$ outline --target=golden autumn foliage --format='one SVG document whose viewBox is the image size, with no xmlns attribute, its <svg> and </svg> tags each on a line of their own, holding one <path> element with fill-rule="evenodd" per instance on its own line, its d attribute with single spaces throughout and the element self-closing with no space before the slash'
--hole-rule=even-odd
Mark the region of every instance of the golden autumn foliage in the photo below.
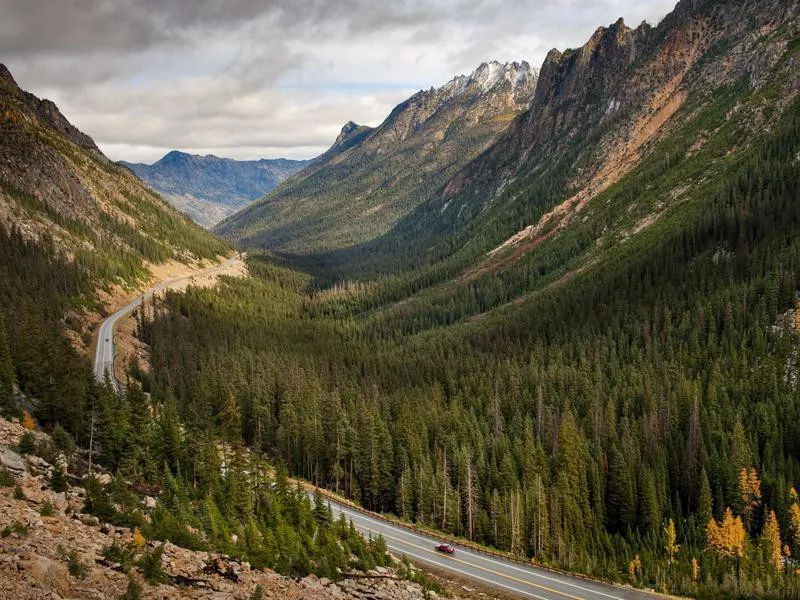
<svg viewBox="0 0 800 600">
<path fill-rule="evenodd" d="M 751 515 L 761 502 L 761 483 L 759 478 L 755 469 L 750 469 L 742 468 L 739 477 L 739 490 L 743 505 L 743 511 L 748 522 Z"/>
<path fill-rule="evenodd" d="M 666 544 L 665 548 L 668 559 L 668 564 L 672 565 L 678 552 L 680 545 L 676 544 L 676 534 L 675 525 L 673 519 L 669 519 L 668 523 L 664 530 L 666 538 Z"/>
<path fill-rule="evenodd" d="M 145 539 L 138 527 L 135 527 L 133 533 L 133 542 L 135 546 L 139 548 L 143 548 L 145 544 Z"/>
<path fill-rule="evenodd" d="M 800 546 L 800 505 L 796 502 L 789 507 L 789 519 L 793 537 L 793 541 L 796 549 Z"/>
<path fill-rule="evenodd" d="M 699 564 L 696 558 L 693 557 L 691 562 L 692 568 L 692 581 L 696 583 L 699 579 Z"/>
<path fill-rule="evenodd" d="M 22 422 L 22 426 L 26 429 L 30 431 L 36 431 L 36 425 L 34 420 L 30 414 L 26 411 L 24 411 L 23 419 Z"/>
<path fill-rule="evenodd" d="M 774 511 L 770 511 L 763 528 L 762 537 L 771 543 L 771 547 L 769 555 L 769 561 L 771 565 L 776 572 L 781 572 L 783 569 L 783 563 L 781 554 L 782 546 L 780 535 L 780 527 L 776 515 Z"/>
<path fill-rule="evenodd" d="M 719 524 L 713 518 L 709 521 L 706 531 L 707 535 L 708 549 L 712 550 L 723 558 L 740 558 L 744 556 L 744 550 L 746 535 L 743 523 L 741 517 L 734 516 L 730 508 L 728 508 Z"/>
<path fill-rule="evenodd" d="M 629 576 L 631 581 L 635 581 L 637 577 L 641 573 L 642 565 L 640 557 L 637 553 L 632 561 L 629 562 Z"/>
</svg>

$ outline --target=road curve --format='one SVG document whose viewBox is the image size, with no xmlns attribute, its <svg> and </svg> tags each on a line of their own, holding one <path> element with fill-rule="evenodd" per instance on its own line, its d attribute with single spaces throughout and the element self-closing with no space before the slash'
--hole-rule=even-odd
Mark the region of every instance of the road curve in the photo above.
<svg viewBox="0 0 800 600">
<path fill-rule="evenodd" d="M 435 545 L 443 541 L 431 536 L 415 532 L 327 498 L 336 519 L 342 512 L 363 535 L 382 536 L 393 553 L 407 556 L 409 560 L 421 566 L 429 565 L 458 577 L 500 590 L 511 596 L 541 600 L 651 600 L 664 596 L 632 588 L 600 583 L 527 565 L 454 545 L 457 551 L 452 555 L 445 555 L 434 550 Z"/>
<path fill-rule="evenodd" d="M 96 378 L 102 382 L 107 372 L 114 388 L 120 390 L 122 386 L 116 379 L 114 372 L 115 349 L 114 330 L 117 321 L 141 305 L 143 301 L 151 298 L 156 293 L 197 276 L 208 275 L 229 267 L 241 260 L 236 255 L 219 264 L 192 274 L 165 280 L 145 292 L 135 300 L 106 318 L 101 324 L 99 330 L 93 370 Z"/>
</svg>

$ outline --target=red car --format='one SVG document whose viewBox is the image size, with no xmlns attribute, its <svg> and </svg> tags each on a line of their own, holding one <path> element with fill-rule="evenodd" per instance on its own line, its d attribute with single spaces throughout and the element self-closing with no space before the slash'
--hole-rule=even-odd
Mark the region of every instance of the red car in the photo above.
<svg viewBox="0 0 800 600">
<path fill-rule="evenodd" d="M 437 545 L 435 548 L 436 551 L 448 554 L 453 554 L 455 550 L 455 549 L 452 545 L 444 543 Z"/>
</svg>

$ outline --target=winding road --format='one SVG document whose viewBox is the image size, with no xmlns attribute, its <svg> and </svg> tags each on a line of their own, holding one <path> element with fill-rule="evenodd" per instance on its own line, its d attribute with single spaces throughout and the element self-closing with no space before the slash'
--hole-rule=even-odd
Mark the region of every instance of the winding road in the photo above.
<svg viewBox="0 0 800 600">
<path fill-rule="evenodd" d="M 434 547 L 442 541 L 432 536 L 419 533 L 392 523 L 378 516 L 338 502 L 334 498 L 326 497 L 337 519 L 340 513 L 365 535 L 382 535 L 389 549 L 396 554 L 407 556 L 409 560 L 422 567 L 428 566 L 450 574 L 465 582 L 470 581 L 502 591 L 509 596 L 542 600 L 653 600 L 661 595 L 641 590 L 601 583 L 528 565 L 455 545 L 456 552 L 449 556 L 435 551 Z M 239 257 L 233 257 L 220 264 L 196 273 L 163 281 L 145 292 L 138 298 L 105 319 L 100 326 L 94 365 L 95 376 L 101 380 L 108 374 L 115 389 L 122 388 L 114 375 L 115 342 L 114 329 L 118 321 L 156 293 L 197 276 L 210 274 L 229 267 L 239 261 Z"/>
<path fill-rule="evenodd" d="M 327 496 L 336 519 L 342 512 L 363 535 L 383 536 L 389 549 L 395 554 L 407 556 L 410 561 L 422 567 L 427 565 L 451 574 L 462 580 L 470 580 L 501 591 L 510 596 L 543 600 L 652 600 L 666 596 L 632 588 L 601 583 L 528 565 L 455 545 L 455 554 L 446 555 L 433 550 L 442 540 L 393 524 L 376 516 L 337 502 Z"/>
<path fill-rule="evenodd" d="M 94 373 L 96 378 L 102 381 L 107 373 L 114 388 L 120 390 L 122 386 L 116 379 L 114 371 L 115 349 L 114 329 L 117 322 L 129 313 L 140 306 L 144 300 L 152 298 L 154 294 L 191 279 L 200 276 L 210 275 L 230 267 L 240 261 L 239 256 L 234 256 L 221 263 L 200 271 L 183 276 L 165 280 L 145 292 L 135 300 L 117 311 L 105 319 L 101 324 L 98 335 L 94 364 Z"/>
</svg>

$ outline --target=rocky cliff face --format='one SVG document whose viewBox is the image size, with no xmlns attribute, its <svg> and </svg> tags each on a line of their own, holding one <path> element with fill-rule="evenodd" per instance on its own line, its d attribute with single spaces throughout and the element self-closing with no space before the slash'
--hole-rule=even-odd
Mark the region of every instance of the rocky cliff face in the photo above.
<svg viewBox="0 0 800 600">
<path fill-rule="evenodd" d="M 55 104 L 50 100 L 38 98 L 34 95 L 19 88 L 13 77 L 5 65 L 0 64 L 0 86 L 4 87 L 4 92 L 17 96 L 37 115 L 41 123 L 58 132 L 80 147 L 93 152 L 96 156 L 105 159 L 102 153 L 91 138 L 71 124 L 61 113 Z"/>
<path fill-rule="evenodd" d="M 536 86 L 537 74 L 526 62 L 502 64 L 493 62 L 480 65 L 473 73 L 456 77 L 442 87 L 421 91 L 396 107 L 382 124 L 373 130 L 348 123 L 331 149 L 302 174 L 265 199 L 221 224 L 217 230 L 229 238 L 243 243 L 303 252 L 350 246 L 378 236 L 428 198 L 441 184 L 492 144 L 520 112 L 528 108 Z"/>
<path fill-rule="evenodd" d="M 201 225 L 211 227 L 225 217 L 233 214 L 238 210 L 269 192 L 286 179 L 308 165 L 310 161 L 279 159 L 265 159 L 250 161 L 241 161 L 213 156 L 200 156 L 172 150 L 153 165 L 122 162 L 175 207 Z"/>
<path fill-rule="evenodd" d="M 542 66 L 532 105 L 489 150 L 451 179 L 428 209 L 428 219 L 447 222 L 439 227 L 450 231 L 468 224 L 489 209 L 508 213 L 542 215 L 543 222 L 529 224 L 534 231 L 553 226 L 558 220 L 563 228 L 572 218 L 561 219 L 580 210 L 596 195 L 618 181 L 691 114 L 681 110 L 690 96 L 701 100 L 744 79 L 754 92 L 781 67 L 789 41 L 797 37 L 799 6 L 774 0 L 717 2 L 713 0 L 684 0 L 654 29 L 645 23 L 632 30 L 621 19 L 609 27 L 600 27 L 581 49 L 550 52 Z M 549 177 L 566 192 L 564 206 L 545 205 L 541 193 L 531 197 L 526 191 L 537 177 L 541 181 Z M 793 98 L 791 82 L 786 97 Z M 556 208 L 555 216 L 546 211 Z"/>
</svg>

